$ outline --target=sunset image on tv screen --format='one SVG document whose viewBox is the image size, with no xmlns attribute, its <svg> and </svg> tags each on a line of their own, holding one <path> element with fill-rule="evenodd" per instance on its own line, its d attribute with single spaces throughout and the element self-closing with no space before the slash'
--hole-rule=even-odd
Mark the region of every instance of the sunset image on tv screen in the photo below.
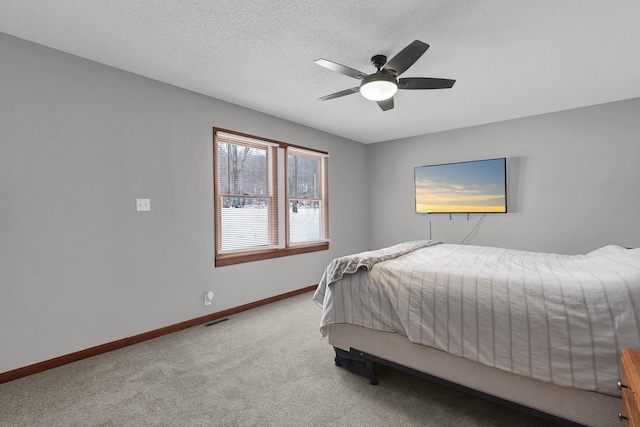
<svg viewBox="0 0 640 427">
<path fill-rule="evenodd" d="M 419 167 L 415 167 L 416 213 L 506 213 L 506 191 L 505 174 L 506 158 L 495 159 Z"/>
</svg>

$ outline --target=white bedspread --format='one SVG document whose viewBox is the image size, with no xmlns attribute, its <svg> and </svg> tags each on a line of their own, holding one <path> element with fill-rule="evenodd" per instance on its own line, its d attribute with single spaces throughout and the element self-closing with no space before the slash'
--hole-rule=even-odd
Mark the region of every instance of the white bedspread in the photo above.
<svg viewBox="0 0 640 427">
<path fill-rule="evenodd" d="M 619 396 L 616 384 L 620 378 L 619 349 L 626 348 L 640 350 L 640 325 L 637 313 L 640 306 L 640 249 L 627 249 L 617 246 L 607 246 L 585 255 L 570 256 L 484 247 L 442 244 L 420 249 L 374 265 L 367 271 L 356 271 L 331 284 L 329 280 L 321 282 L 313 299 L 323 307 L 321 330 L 324 336 L 328 324 L 347 323 L 383 331 L 394 331 L 406 336 L 412 342 L 432 347 L 497 368 L 557 384 Z"/>
</svg>

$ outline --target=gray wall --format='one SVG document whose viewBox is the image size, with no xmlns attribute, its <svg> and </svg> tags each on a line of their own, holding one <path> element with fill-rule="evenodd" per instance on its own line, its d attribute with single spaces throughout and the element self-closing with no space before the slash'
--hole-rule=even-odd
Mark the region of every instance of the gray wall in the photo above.
<svg viewBox="0 0 640 427">
<path fill-rule="evenodd" d="M 431 220 L 431 238 L 449 243 L 460 243 L 479 221 L 481 215 L 472 215 L 468 222 L 466 215 L 430 215 L 415 215 L 413 172 L 415 166 L 501 157 L 507 157 L 509 214 L 489 214 L 467 244 L 484 245 L 529 250 L 571 254 L 587 252 L 607 244 L 640 247 L 640 226 L 638 222 L 640 206 L 640 98 L 572 110 L 370 145 L 370 170 L 374 171 L 370 191 L 373 208 L 372 246 L 380 247 L 406 240 L 428 238 Z"/>
<path fill-rule="evenodd" d="M 366 149 L 364 145 L 4 35 L 0 34 L 0 309 L 0 373 L 98 345 L 316 284 L 331 258 L 367 249 L 367 219 L 361 207 L 366 204 Z M 216 126 L 329 151 L 330 155 L 329 177 L 331 250 L 214 269 L 212 128 Z M 151 213 L 135 213 L 135 198 L 151 198 Z M 203 293 L 211 288 L 216 295 L 213 305 L 203 306 Z"/>
</svg>

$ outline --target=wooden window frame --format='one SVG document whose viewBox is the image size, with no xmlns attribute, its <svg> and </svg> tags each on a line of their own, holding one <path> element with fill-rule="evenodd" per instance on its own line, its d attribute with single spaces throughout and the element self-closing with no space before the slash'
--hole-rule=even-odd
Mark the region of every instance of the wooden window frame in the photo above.
<svg viewBox="0 0 640 427">
<path fill-rule="evenodd" d="M 220 128 L 213 127 L 213 162 L 214 194 L 214 222 L 215 266 L 218 267 L 299 254 L 320 251 L 329 249 L 329 227 L 328 220 L 329 214 L 328 191 L 328 153 L 323 151 L 297 145 Z M 274 145 L 278 148 L 284 149 L 284 169 L 279 173 L 284 175 L 284 188 L 279 188 L 280 179 L 277 164 L 277 153 L 271 172 L 271 179 L 274 186 L 275 200 L 278 201 L 278 191 L 284 191 L 284 207 L 281 212 L 280 203 L 273 203 L 271 215 L 283 215 L 286 229 L 283 247 L 220 253 L 222 242 L 222 196 L 219 191 L 218 172 L 218 132 L 238 137 L 243 144 L 251 145 L 249 141 L 245 143 L 244 139 L 263 141 L 268 144 Z M 295 149 L 322 157 L 321 200 L 323 216 L 321 220 L 323 224 L 324 235 L 321 240 L 307 243 L 296 243 L 292 245 L 289 240 L 289 203 L 287 183 L 287 148 Z M 270 239 L 271 243 L 278 240 L 279 232 L 277 226 L 272 224 L 270 231 Z M 275 225 L 280 221 L 276 220 Z"/>
</svg>

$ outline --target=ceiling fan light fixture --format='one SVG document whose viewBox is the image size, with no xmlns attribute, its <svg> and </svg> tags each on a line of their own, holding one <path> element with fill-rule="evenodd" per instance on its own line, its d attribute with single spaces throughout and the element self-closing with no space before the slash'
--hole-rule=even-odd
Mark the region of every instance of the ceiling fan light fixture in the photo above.
<svg viewBox="0 0 640 427">
<path fill-rule="evenodd" d="M 391 98 L 397 92 L 398 88 L 397 80 L 393 77 L 383 72 L 378 72 L 364 78 L 360 86 L 359 91 L 366 99 L 374 101 L 382 101 Z"/>
</svg>

